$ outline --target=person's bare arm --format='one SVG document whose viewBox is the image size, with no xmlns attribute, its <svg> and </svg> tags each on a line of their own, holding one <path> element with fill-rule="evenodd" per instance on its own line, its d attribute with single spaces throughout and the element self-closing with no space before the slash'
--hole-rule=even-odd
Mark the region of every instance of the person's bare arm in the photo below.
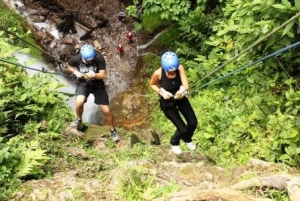
<svg viewBox="0 0 300 201">
<path fill-rule="evenodd" d="M 181 64 L 179 67 L 179 71 L 182 84 L 185 88 L 187 91 L 189 88 L 189 86 L 187 77 L 186 72 L 183 66 Z"/>
<path fill-rule="evenodd" d="M 157 70 L 153 73 L 153 74 L 150 81 L 150 85 L 152 89 L 158 93 L 159 93 L 159 90 L 160 88 L 158 84 L 159 80 L 161 76 L 160 73 L 161 75 L 161 68 Z"/>
<path fill-rule="evenodd" d="M 95 78 L 95 79 L 104 80 L 106 77 L 106 70 L 99 70 L 98 74 L 97 72 Z"/>
</svg>

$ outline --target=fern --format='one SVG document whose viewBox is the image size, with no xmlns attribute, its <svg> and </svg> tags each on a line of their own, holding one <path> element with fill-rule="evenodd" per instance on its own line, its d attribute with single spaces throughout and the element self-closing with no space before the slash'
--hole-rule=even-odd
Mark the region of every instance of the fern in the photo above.
<svg viewBox="0 0 300 201">
<path fill-rule="evenodd" d="M 36 174 L 41 173 L 41 170 L 39 168 L 45 164 L 45 162 L 50 158 L 46 156 L 45 152 L 46 151 L 41 149 L 38 141 L 31 141 L 25 145 L 23 153 L 25 157 L 21 160 L 20 164 L 16 167 L 16 176 L 19 177 L 25 176 L 31 174 Z"/>
</svg>

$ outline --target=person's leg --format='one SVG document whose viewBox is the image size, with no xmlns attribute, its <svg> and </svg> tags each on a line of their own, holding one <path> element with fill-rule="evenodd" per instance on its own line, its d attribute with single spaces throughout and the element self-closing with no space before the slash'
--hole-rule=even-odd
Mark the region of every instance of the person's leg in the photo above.
<svg viewBox="0 0 300 201">
<path fill-rule="evenodd" d="M 75 121 L 70 125 L 73 127 L 79 128 L 78 127 L 82 121 L 83 110 L 84 102 L 85 104 L 87 98 L 89 94 L 89 90 L 88 88 L 81 85 L 78 85 L 75 92 L 75 105 L 76 117 L 77 117 Z"/>
<path fill-rule="evenodd" d="M 195 131 L 198 124 L 198 122 L 196 116 L 192 107 L 188 99 L 186 98 L 183 99 L 179 101 L 178 108 L 179 110 L 186 120 L 187 124 L 187 132 L 182 136 L 182 140 L 187 143 L 192 142 L 192 137 Z"/>
<path fill-rule="evenodd" d="M 115 129 L 114 127 L 113 116 L 111 112 L 110 111 L 109 105 L 99 105 L 100 108 L 103 113 L 104 114 L 108 124 L 110 128 L 110 130 L 114 130 Z"/>
<path fill-rule="evenodd" d="M 101 110 L 105 116 L 107 122 L 110 128 L 110 131 L 114 141 L 117 142 L 121 139 L 120 138 L 114 126 L 113 116 L 110 110 L 109 104 L 108 95 L 105 89 L 99 88 L 94 91 L 95 100 L 95 104 L 99 105 L 99 106 Z"/>
<path fill-rule="evenodd" d="M 170 141 L 171 146 L 172 144 L 172 150 L 174 154 L 178 155 L 182 153 L 182 151 L 179 145 L 180 145 L 180 141 L 187 131 L 186 126 L 181 117 L 177 108 L 173 106 L 174 107 L 165 108 L 163 111 L 166 117 L 176 126 L 176 130 L 174 134 L 171 138 Z"/>
<path fill-rule="evenodd" d="M 83 111 L 84 104 L 86 100 L 86 97 L 83 95 L 78 95 L 77 97 L 76 95 L 75 103 L 75 107 L 77 118 L 78 119 L 82 119 Z"/>
<path fill-rule="evenodd" d="M 187 128 L 179 113 L 178 109 L 175 107 L 168 107 L 170 108 L 165 108 L 163 111 L 166 117 L 175 125 L 176 129 L 176 130 L 173 136 L 171 137 L 170 144 L 174 146 L 178 146 L 180 143 L 180 141 L 185 134 L 186 136 Z"/>
</svg>

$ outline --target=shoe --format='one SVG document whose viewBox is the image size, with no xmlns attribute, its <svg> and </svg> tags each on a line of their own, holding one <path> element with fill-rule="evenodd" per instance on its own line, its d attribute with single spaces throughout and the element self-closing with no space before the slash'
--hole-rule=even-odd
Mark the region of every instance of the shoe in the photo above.
<svg viewBox="0 0 300 201">
<path fill-rule="evenodd" d="M 73 122 L 72 122 L 70 126 L 74 128 L 78 128 L 79 126 L 82 122 L 82 120 L 81 119 L 77 119 Z"/>
<path fill-rule="evenodd" d="M 114 142 L 118 142 L 120 139 L 120 138 L 117 132 L 115 131 L 117 130 L 111 130 L 111 134 Z"/>
<path fill-rule="evenodd" d="M 172 150 L 174 154 L 178 155 L 182 153 L 182 151 L 179 145 L 177 146 L 172 146 Z"/>
<path fill-rule="evenodd" d="M 196 146 L 194 142 L 188 142 L 190 143 L 186 143 L 187 148 L 192 151 L 194 151 L 196 148 Z"/>
</svg>

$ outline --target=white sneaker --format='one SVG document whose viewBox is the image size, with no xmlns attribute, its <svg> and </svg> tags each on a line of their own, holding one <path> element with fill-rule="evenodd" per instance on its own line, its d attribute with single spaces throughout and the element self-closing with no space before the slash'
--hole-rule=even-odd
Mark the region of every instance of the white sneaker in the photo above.
<svg viewBox="0 0 300 201">
<path fill-rule="evenodd" d="M 192 151 L 194 151 L 196 149 L 196 145 L 192 142 L 188 142 L 190 143 L 186 143 L 187 148 Z"/>
<path fill-rule="evenodd" d="M 182 151 L 179 145 L 177 146 L 172 146 L 172 150 L 174 154 L 178 155 L 182 153 Z"/>
</svg>

